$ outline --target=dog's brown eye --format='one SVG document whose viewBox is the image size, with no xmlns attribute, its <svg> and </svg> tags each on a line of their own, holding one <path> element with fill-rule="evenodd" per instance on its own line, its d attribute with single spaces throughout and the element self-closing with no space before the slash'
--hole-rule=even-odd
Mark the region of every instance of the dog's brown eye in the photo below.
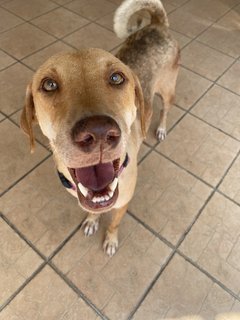
<svg viewBox="0 0 240 320">
<path fill-rule="evenodd" d="M 118 73 L 113 73 L 110 77 L 110 84 L 114 85 L 118 85 L 122 84 L 125 80 L 122 74 Z"/>
<path fill-rule="evenodd" d="M 42 84 L 42 89 L 45 91 L 49 92 L 54 91 L 58 89 L 58 84 L 56 83 L 57 82 L 51 79 L 45 79 Z"/>
</svg>

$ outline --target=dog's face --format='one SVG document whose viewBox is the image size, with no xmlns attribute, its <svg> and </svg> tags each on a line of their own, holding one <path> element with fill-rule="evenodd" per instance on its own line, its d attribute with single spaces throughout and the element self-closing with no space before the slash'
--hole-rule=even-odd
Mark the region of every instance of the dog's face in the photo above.
<svg viewBox="0 0 240 320">
<path fill-rule="evenodd" d="M 36 118 L 43 133 L 49 140 L 55 156 L 60 161 L 67 167 L 77 187 L 79 201 L 83 208 L 91 212 L 101 213 L 111 208 L 118 198 L 118 171 L 126 155 L 126 147 L 132 124 L 135 120 L 139 108 L 142 129 L 144 132 L 144 113 L 142 92 L 137 78 L 129 68 L 111 54 L 99 49 L 88 49 L 76 53 L 60 54 L 54 56 L 41 66 L 35 74 L 32 82 L 27 89 L 26 100 L 21 119 L 21 127 L 29 135 L 32 149 L 34 142 L 32 123 Z"/>
</svg>

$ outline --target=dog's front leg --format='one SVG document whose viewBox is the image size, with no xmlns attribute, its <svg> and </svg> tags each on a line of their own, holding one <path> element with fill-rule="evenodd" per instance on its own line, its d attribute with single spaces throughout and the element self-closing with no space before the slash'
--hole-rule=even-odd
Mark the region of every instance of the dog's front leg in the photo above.
<svg viewBox="0 0 240 320">
<path fill-rule="evenodd" d="M 99 215 L 89 213 L 85 220 L 84 221 L 81 228 L 83 229 L 85 236 L 91 236 L 97 232 L 99 225 L 99 219 L 100 219 Z"/>
<path fill-rule="evenodd" d="M 126 205 L 118 209 L 114 209 L 112 213 L 112 220 L 106 232 L 105 240 L 103 244 L 103 248 L 107 255 L 112 256 L 115 254 L 118 247 L 118 228 L 121 221 L 127 210 L 128 204 L 126 204 Z"/>
</svg>

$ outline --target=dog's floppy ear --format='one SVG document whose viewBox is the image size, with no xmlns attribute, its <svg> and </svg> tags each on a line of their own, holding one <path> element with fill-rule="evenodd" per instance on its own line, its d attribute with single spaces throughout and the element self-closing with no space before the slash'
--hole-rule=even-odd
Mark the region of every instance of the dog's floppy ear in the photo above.
<svg viewBox="0 0 240 320">
<path fill-rule="evenodd" d="M 35 143 L 33 129 L 33 123 L 36 119 L 35 115 L 35 111 L 32 93 L 31 85 L 30 83 L 27 87 L 25 100 L 25 104 L 23 110 L 21 114 L 20 125 L 21 129 L 29 136 L 30 142 L 30 150 L 32 154 L 34 151 Z"/>
<path fill-rule="evenodd" d="M 146 123 L 145 114 L 144 99 L 142 90 L 140 82 L 137 76 L 132 72 L 135 82 L 135 104 L 139 111 L 140 115 L 141 130 L 142 132 L 143 138 L 146 138 Z"/>
</svg>

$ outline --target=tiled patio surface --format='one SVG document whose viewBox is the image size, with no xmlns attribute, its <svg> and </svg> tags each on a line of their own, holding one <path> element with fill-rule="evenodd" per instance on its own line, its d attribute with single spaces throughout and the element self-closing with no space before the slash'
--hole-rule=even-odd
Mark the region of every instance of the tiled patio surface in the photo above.
<svg viewBox="0 0 240 320">
<path fill-rule="evenodd" d="M 0 320 L 88 320 L 97 319 L 122 320 L 126 319 L 143 320 L 173 319 L 188 316 L 198 319 L 240 320 L 240 0 L 163 0 L 168 13 L 172 32 L 182 48 L 181 68 L 177 85 L 175 106 L 171 110 L 168 120 L 168 137 L 162 144 L 157 143 L 154 136 L 156 119 L 152 124 L 147 138 L 139 154 L 139 175 L 135 195 L 120 228 L 120 247 L 114 258 L 108 258 L 103 252 L 101 247 L 105 225 L 110 218 L 108 214 L 103 217 L 101 227 L 97 234 L 90 238 L 85 238 L 80 227 L 85 215 L 80 209 L 75 199 L 64 190 L 56 175 L 47 140 L 37 127 L 37 146 L 34 154 L 30 156 L 28 142 L 19 128 L 20 110 L 23 106 L 26 85 L 39 65 L 55 52 L 91 47 L 100 47 L 115 53 L 121 42 L 112 31 L 113 13 L 122 0 L 0 0 L 0 169 L 1 187 L 0 212 Z M 154 119 L 158 117 L 160 98 L 156 97 L 154 104 Z"/>
</svg>

